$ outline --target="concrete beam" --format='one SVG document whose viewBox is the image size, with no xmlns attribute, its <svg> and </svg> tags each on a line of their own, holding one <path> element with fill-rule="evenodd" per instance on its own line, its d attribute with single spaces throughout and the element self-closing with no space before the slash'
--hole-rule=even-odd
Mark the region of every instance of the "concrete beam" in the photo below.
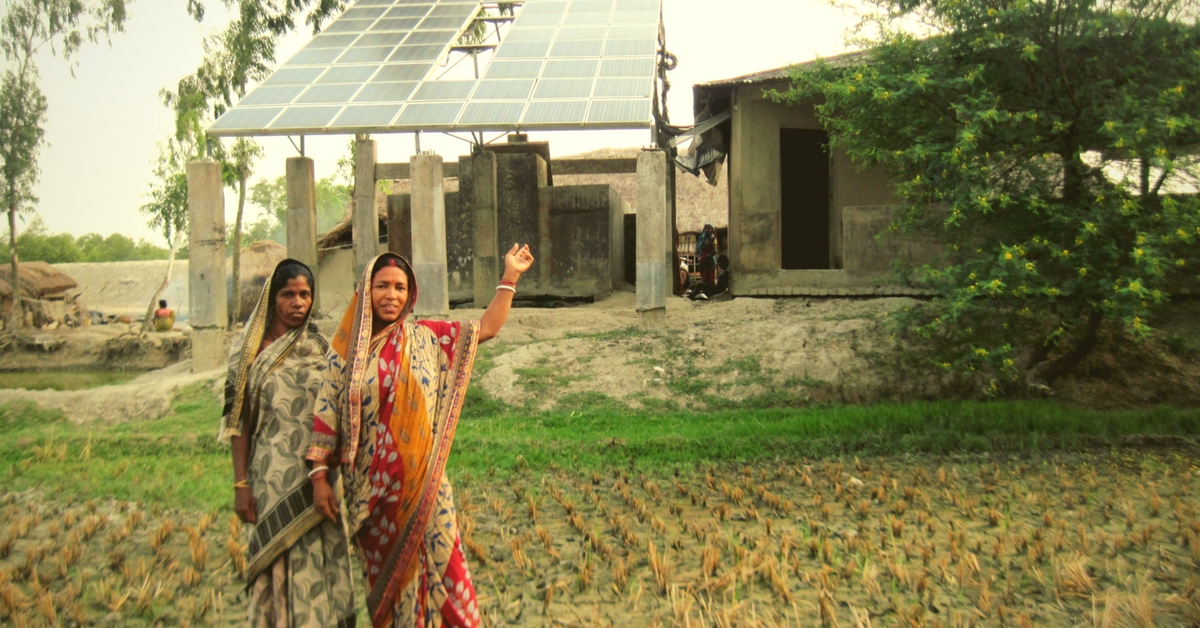
<svg viewBox="0 0 1200 628">
<path fill-rule="evenodd" d="M 411 178 L 411 166 L 407 163 L 380 163 L 375 166 L 376 180 L 404 180 Z M 443 163 L 443 176 L 446 178 L 457 178 L 459 173 L 459 167 L 457 163 Z"/>
<path fill-rule="evenodd" d="M 498 238 L 499 233 L 497 182 L 497 157 L 495 153 L 485 151 L 471 156 L 469 161 L 471 170 L 471 198 L 462 200 L 470 203 L 474 226 L 473 269 L 473 288 L 475 307 L 486 307 L 494 295 L 497 283 L 501 277 L 501 268 Z"/>
<path fill-rule="evenodd" d="M 635 174 L 637 170 L 637 158 L 596 158 L 594 159 L 556 159 L 551 162 L 550 170 L 557 175 Z M 377 180 L 400 180 L 409 179 L 411 175 L 411 166 L 407 163 L 380 163 L 375 165 L 375 176 Z M 443 176 L 447 178 L 459 178 L 459 163 L 444 163 Z"/>
<path fill-rule="evenodd" d="M 318 266 L 317 237 L 317 221 L 315 191 L 315 172 L 313 159 L 305 157 L 291 157 L 286 160 L 286 231 L 288 256 L 307 265 L 316 273 Z M 315 313 L 320 311 L 314 286 L 314 299 L 312 310 Z"/>
<path fill-rule="evenodd" d="M 355 276 L 359 277 L 365 268 L 378 255 L 379 241 L 379 233 L 378 216 L 376 207 L 377 199 L 376 173 L 377 147 L 375 141 L 361 137 L 356 142 L 355 204 L 352 225 Z"/>
<path fill-rule="evenodd" d="M 226 246 L 224 213 L 224 193 L 220 164 L 214 161 L 195 161 L 187 165 L 189 226 L 189 321 L 194 330 L 192 338 L 192 372 L 200 372 L 222 367 L 228 362 L 223 338 L 227 321 Z"/>
<path fill-rule="evenodd" d="M 667 179 L 667 158 L 664 151 L 642 151 L 637 160 L 638 183 L 637 196 L 637 290 L 636 307 L 640 314 L 658 310 L 665 310 L 666 300 L 672 286 L 672 274 L 669 267 L 673 251 L 671 239 L 672 227 L 669 223 L 669 213 Z M 658 313 L 644 315 L 647 321 L 662 318 Z"/>
<path fill-rule="evenodd" d="M 443 162 L 441 156 L 433 154 L 415 155 L 411 161 L 412 187 L 412 233 L 420 235 L 412 240 L 412 266 L 417 279 L 419 297 L 413 312 L 419 317 L 443 317 L 449 315 L 449 289 L 448 285 Z"/>
<path fill-rule="evenodd" d="M 607 174 L 633 174 L 638 172 L 638 158 L 597 158 L 595 159 L 556 159 L 551 162 L 551 169 L 554 175 L 584 175 Z"/>
</svg>

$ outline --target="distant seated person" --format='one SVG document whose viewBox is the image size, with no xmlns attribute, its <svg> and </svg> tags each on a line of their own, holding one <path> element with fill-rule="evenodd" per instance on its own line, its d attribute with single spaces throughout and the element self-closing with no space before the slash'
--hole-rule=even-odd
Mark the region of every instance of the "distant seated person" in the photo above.
<svg viewBox="0 0 1200 628">
<path fill-rule="evenodd" d="M 729 260 L 727 256 L 722 254 L 716 258 L 719 271 L 715 283 L 703 282 L 697 283 L 687 294 L 688 298 L 695 300 L 706 300 L 712 297 L 727 291 L 729 287 L 730 277 L 728 268 Z M 711 264 L 711 259 L 705 261 Z"/>
<path fill-rule="evenodd" d="M 170 331 L 174 326 L 176 318 L 175 312 L 169 308 L 166 300 L 158 300 L 159 307 L 154 314 L 154 330 L 160 332 Z"/>
</svg>

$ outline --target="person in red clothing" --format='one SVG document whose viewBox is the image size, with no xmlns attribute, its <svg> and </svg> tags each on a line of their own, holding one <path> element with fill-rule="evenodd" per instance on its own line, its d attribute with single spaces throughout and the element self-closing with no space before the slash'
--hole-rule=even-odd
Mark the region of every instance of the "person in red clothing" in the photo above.
<svg viewBox="0 0 1200 628">
<path fill-rule="evenodd" d="M 338 500 L 326 474 L 340 468 L 349 534 L 355 540 L 367 577 L 367 608 L 375 628 L 437 625 L 474 627 L 482 621 L 456 522 L 453 495 L 445 470 L 478 344 L 496 336 L 506 322 L 519 278 L 534 263 L 528 247 L 513 246 L 505 257 L 505 272 L 492 301 L 478 322 L 408 321 L 417 297 L 416 277 L 408 261 L 391 253 L 382 255 L 366 268 L 359 287 L 333 339 L 327 372 L 314 408 L 313 433 L 308 455 L 316 509 L 331 520 L 338 518 Z"/>
</svg>

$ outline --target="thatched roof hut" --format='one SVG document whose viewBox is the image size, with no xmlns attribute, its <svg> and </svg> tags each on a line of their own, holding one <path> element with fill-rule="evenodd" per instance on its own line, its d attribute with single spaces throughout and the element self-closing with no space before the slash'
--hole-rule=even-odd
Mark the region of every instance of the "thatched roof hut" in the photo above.
<svg viewBox="0 0 1200 628">
<path fill-rule="evenodd" d="M 324 257 L 327 250 L 351 247 L 353 242 L 352 227 L 352 206 L 346 212 L 340 221 L 327 232 L 318 238 L 317 244 L 319 259 Z M 379 231 L 381 242 L 385 241 L 388 231 L 388 217 L 386 207 L 386 194 L 378 194 L 377 214 L 379 222 Z M 399 186 L 393 185 L 392 194 L 408 193 L 407 189 L 400 191 Z M 408 181 L 403 181 L 404 187 L 408 188 Z"/>
<path fill-rule="evenodd" d="M 676 185 L 676 223 L 679 234 L 698 233 L 705 223 L 712 223 L 716 229 L 725 229 L 728 224 L 728 186 L 727 177 L 721 176 L 717 186 L 711 186 L 701 179 L 677 170 Z M 631 211 L 636 211 L 637 189 L 637 174 L 605 174 L 601 175 L 555 175 L 555 185 L 583 185 L 608 184 L 629 203 Z M 637 158 L 642 148 L 609 148 L 568 156 L 568 159 Z"/>
<path fill-rule="evenodd" d="M 241 308 L 235 315 L 235 320 L 247 320 L 257 302 L 263 285 L 269 278 L 278 264 L 288 256 L 286 246 L 273 241 L 258 241 L 242 249 L 239 272 L 241 279 Z M 227 276 L 232 282 L 232 258 L 227 259 Z"/>
<path fill-rule="evenodd" d="M 45 262 L 37 261 L 19 263 L 19 281 L 22 298 L 45 299 L 63 299 L 67 297 L 69 292 L 78 286 L 77 282 L 70 276 Z M 0 296 L 7 305 L 12 299 L 11 273 L 6 265 L 0 272 Z"/>
</svg>

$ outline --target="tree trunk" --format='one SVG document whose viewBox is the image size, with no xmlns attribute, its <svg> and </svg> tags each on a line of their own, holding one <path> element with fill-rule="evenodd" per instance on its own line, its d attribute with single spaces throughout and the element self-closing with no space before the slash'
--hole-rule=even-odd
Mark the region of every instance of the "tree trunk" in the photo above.
<svg viewBox="0 0 1200 628">
<path fill-rule="evenodd" d="M 241 312 L 240 260 L 242 247 L 242 236 L 243 214 L 246 192 L 246 183 L 247 173 L 244 168 L 240 173 L 239 184 L 239 197 L 233 234 L 232 269 L 232 306 L 229 310 L 229 326 L 232 327 L 234 323 L 240 320 Z"/>
<path fill-rule="evenodd" d="M 168 263 L 164 279 L 150 301 L 143 324 L 142 330 L 146 332 L 152 331 L 154 327 L 154 313 L 157 308 L 157 304 L 159 299 L 168 286 L 171 279 L 174 264 L 177 252 L 181 245 L 181 240 L 183 235 L 183 231 L 177 231 L 170 244 Z"/>
<path fill-rule="evenodd" d="M 1026 380 L 1029 385 L 1036 388 L 1046 388 L 1082 362 L 1098 343 L 1098 329 L 1103 319 L 1103 314 L 1099 311 L 1093 309 L 1089 315 L 1082 335 L 1076 343 L 1064 354 L 1052 360 L 1045 360 L 1033 367 L 1027 375 Z"/>
<path fill-rule="evenodd" d="M 17 245 L 16 220 L 16 213 L 18 209 L 18 203 L 14 185 L 10 182 L 10 204 L 8 211 L 10 233 L 11 276 L 12 298 L 12 309 L 10 314 L 9 325 L 10 331 L 15 331 L 23 327 L 24 320 L 20 286 L 19 281 L 19 267 Z"/>
</svg>

